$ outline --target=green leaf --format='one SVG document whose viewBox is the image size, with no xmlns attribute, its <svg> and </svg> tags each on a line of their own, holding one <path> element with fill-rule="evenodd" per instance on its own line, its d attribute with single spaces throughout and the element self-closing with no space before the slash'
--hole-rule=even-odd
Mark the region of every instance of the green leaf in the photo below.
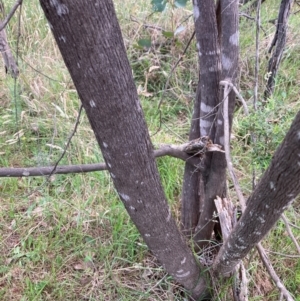
<svg viewBox="0 0 300 301">
<path fill-rule="evenodd" d="M 175 2 L 174 3 L 177 8 L 182 8 L 186 6 L 188 0 L 175 0 Z"/>
<path fill-rule="evenodd" d="M 174 32 L 167 31 L 163 31 L 162 33 L 164 37 L 165 36 L 167 38 L 173 38 L 174 36 Z"/>
<path fill-rule="evenodd" d="M 165 10 L 167 2 L 167 0 L 151 0 L 152 7 L 153 11 L 157 12 L 161 12 Z"/>
<path fill-rule="evenodd" d="M 151 39 L 149 38 L 144 38 L 146 39 L 142 39 L 138 40 L 138 45 L 144 48 L 150 49 L 151 47 Z"/>
</svg>

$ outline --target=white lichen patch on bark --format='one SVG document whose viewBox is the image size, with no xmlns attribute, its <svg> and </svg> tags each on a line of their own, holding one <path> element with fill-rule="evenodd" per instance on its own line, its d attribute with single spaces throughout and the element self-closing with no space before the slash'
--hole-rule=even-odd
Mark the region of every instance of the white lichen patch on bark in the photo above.
<svg viewBox="0 0 300 301">
<path fill-rule="evenodd" d="M 204 104 L 206 103 L 201 102 L 201 104 L 200 108 L 202 112 L 207 113 L 211 112 L 213 109 L 213 107 L 209 105 Z"/>
<path fill-rule="evenodd" d="M 178 278 L 182 278 L 187 277 L 190 273 L 190 271 L 188 271 L 184 273 L 184 271 L 182 270 L 178 270 L 180 271 L 177 271 L 176 275 Z"/>
<path fill-rule="evenodd" d="M 103 142 L 103 145 L 106 149 L 108 146 L 109 145 L 105 142 Z"/>
<path fill-rule="evenodd" d="M 186 258 L 185 256 L 181 262 L 181 266 L 182 265 L 186 262 Z"/>
<path fill-rule="evenodd" d="M 240 250 L 243 250 L 247 248 L 245 245 L 243 245 L 235 244 L 234 247 Z"/>
<path fill-rule="evenodd" d="M 197 21 L 198 17 L 199 19 L 200 14 L 200 10 L 197 4 L 195 3 L 194 2 L 193 9 L 194 20 Z"/>
<path fill-rule="evenodd" d="M 30 172 L 29 171 L 25 171 L 21 174 L 24 176 L 29 176 L 30 174 Z"/>
<path fill-rule="evenodd" d="M 276 190 L 276 188 L 274 182 L 271 181 L 269 184 L 270 184 L 270 189 L 272 190 Z"/>
<path fill-rule="evenodd" d="M 130 197 L 127 195 L 123 193 L 119 193 L 119 195 L 123 201 L 124 200 L 126 202 L 130 201 Z"/>
<path fill-rule="evenodd" d="M 65 44 L 66 42 L 66 37 L 65 36 L 61 36 L 60 35 L 59 40 L 64 42 Z"/>
<path fill-rule="evenodd" d="M 78 69 L 82 68 L 81 67 L 80 63 L 78 61 L 77 64 Z"/>
<path fill-rule="evenodd" d="M 112 166 L 108 161 L 107 164 L 110 169 Z"/>
<path fill-rule="evenodd" d="M 233 63 L 231 59 L 229 58 L 224 54 L 222 54 L 222 65 L 224 70 L 230 70 L 232 66 L 232 62 Z"/>
<path fill-rule="evenodd" d="M 111 177 L 115 179 L 117 177 L 112 173 L 110 173 Z"/>
<path fill-rule="evenodd" d="M 135 211 L 137 209 L 133 206 L 128 207 L 131 209 L 129 210 Z"/>
<path fill-rule="evenodd" d="M 218 119 L 217 122 L 218 125 L 222 125 L 223 124 L 223 120 L 222 119 Z"/>
<path fill-rule="evenodd" d="M 168 209 L 168 215 L 166 219 L 167 222 L 169 222 L 171 218 L 172 214 L 171 216 L 171 211 L 172 210 Z"/>
<path fill-rule="evenodd" d="M 236 32 L 230 36 L 229 41 L 232 45 L 238 46 L 239 42 L 239 31 Z"/>
<path fill-rule="evenodd" d="M 58 0 L 50 0 L 50 5 L 55 8 L 58 16 L 60 16 L 65 15 L 69 13 L 69 11 L 68 7 L 64 4 L 60 3 L 60 1 Z"/>
<path fill-rule="evenodd" d="M 96 102 L 95 104 L 94 100 L 90 100 L 90 102 L 89 103 L 92 108 L 96 107 Z"/>
<path fill-rule="evenodd" d="M 145 237 L 150 237 L 151 235 L 147 233 L 146 232 Z"/>
</svg>

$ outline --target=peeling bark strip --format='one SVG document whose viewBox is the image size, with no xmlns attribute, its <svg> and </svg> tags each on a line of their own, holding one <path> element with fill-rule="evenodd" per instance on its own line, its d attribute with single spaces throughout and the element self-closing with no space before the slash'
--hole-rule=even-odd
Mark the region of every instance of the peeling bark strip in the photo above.
<svg viewBox="0 0 300 301">
<path fill-rule="evenodd" d="M 206 290 L 206 280 L 200 276 L 200 268 L 177 228 L 176 224 L 170 213 L 170 209 L 165 198 L 153 153 L 153 149 L 137 94 L 116 14 L 111 0 L 94 0 L 87 5 L 86 1 L 76 0 L 39 0 L 49 22 L 55 38 L 82 102 L 102 152 L 115 186 L 126 209 L 150 249 L 157 257 L 167 271 L 172 276 L 187 289 L 191 291 L 194 298 L 198 299 Z"/>
<path fill-rule="evenodd" d="M 240 260 L 244 258 L 248 253 L 268 232 L 272 228 L 283 212 L 293 201 L 300 192 L 300 183 L 299 179 L 300 175 L 300 111 L 293 122 L 289 131 L 274 156 L 269 167 L 263 176 L 253 193 L 248 200 L 246 209 L 237 225 L 221 249 L 216 259 L 213 267 L 216 274 L 223 275 L 227 275 L 231 273 Z"/>
<path fill-rule="evenodd" d="M 272 56 L 269 61 L 268 66 L 268 72 L 269 76 L 266 88 L 264 95 L 265 99 L 271 96 L 274 90 L 275 84 L 275 80 L 279 65 L 281 61 L 282 55 L 286 42 L 288 20 L 290 13 L 291 7 L 292 9 L 293 0 L 282 0 L 280 7 L 277 23 L 276 33 L 275 34 L 270 48 L 268 53 L 271 53 L 274 46 L 276 45 L 275 51 L 274 51 Z"/>
</svg>

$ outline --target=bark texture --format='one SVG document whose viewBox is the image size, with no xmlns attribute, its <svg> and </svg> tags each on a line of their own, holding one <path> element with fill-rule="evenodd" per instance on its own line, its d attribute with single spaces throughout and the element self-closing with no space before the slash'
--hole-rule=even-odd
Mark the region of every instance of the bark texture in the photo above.
<svg viewBox="0 0 300 301">
<path fill-rule="evenodd" d="M 206 41 L 205 45 L 209 45 L 211 50 L 206 50 L 207 55 L 215 52 L 219 55 L 211 63 L 216 65 L 207 66 L 208 61 L 207 58 L 200 62 L 200 71 L 203 67 L 208 73 L 205 77 L 210 77 L 215 80 L 203 84 L 210 85 L 211 91 L 206 91 L 206 93 L 214 93 L 215 103 L 211 98 L 210 102 L 206 103 L 208 99 L 206 95 L 202 100 L 201 107 L 207 107 L 208 104 L 217 106 L 218 112 L 210 117 L 213 124 L 210 124 L 210 136 L 215 143 L 224 146 L 224 129 L 222 93 L 219 88 L 219 84 L 220 80 L 227 80 L 235 84 L 238 72 L 239 34 L 239 30 L 238 1 L 224 0 L 220 0 L 216 11 L 214 3 L 210 1 L 210 8 L 202 8 L 211 13 L 210 20 L 213 24 L 210 30 L 214 32 L 211 37 L 212 41 L 210 45 Z M 204 247 L 208 242 L 211 236 L 215 224 L 212 220 L 213 214 L 216 209 L 214 199 L 218 196 L 224 196 L 226 193 L 226 162 L 224 153 L 213 153 L 211 157 L 207 156 L 206 163 L 206 174 L 204 174 L 205 192 L 205 196 L 203 204 L 200 211 L 201 213 L 194 239 L 199 247 Z M 232 91 L 229 96 L 229 123 L 232 123 L 233 114 L 235 103 L 235 95 Z M 205 23 L 199 25 L 203 31 L 207 31 L 205 16 L 201 15 Z M 201 129 L 201 121 L 206 123 L 204 112 L 201 112 L 200 127 Z M 218 16 L 218 21 L 216 18 L 216 12 Z"/>
<path fill-rule="evenodd" d="M 221 249 L 215 261 L 213 268 L 216 274 L 222 275 L 226 276 L 233 272 L 235 267 L 248 253 L 268 232 L 272 228 L 283 212 L 293 201 L 300 192 L 300 130 L 300 111 L 291 126 L 289 131 L 274 156 L 269 167 L 263 176 L 253 193 L 248 200 L 246 209 L 237 225 Z"/>
<path fill-rule="evenodd" d="M 275 46 L 275 49 L 269 61 L 268 66 L 268 71 L 269 77 L 267 82 L 266 89 L 264 95 L 265 99 L 271 96 L 274 90 L 275 85 L 275 81 L 277 73 L 281 60 L 284 49 L 286 42 L 287 30 L 288 20 L 292 6 L 294 0 L 282 0 L 277 21 L 276 30 L 271 46 L 269 50 L 270 54 Z"/>
<path fill-rule="evenodd" d="M 170 274 L 187 289 L 191 291 L 194 299 L 200 299 L 206 290 L 206 279 L 200 275 L 200 268 L 181 235 L 176 225 L 164 195 L 154 157 L 153 150 L 138 97 L 113 5 L 111 0 L 96 0 L 89 3 L 79 0 L 39 0 L 42 6 L 62 55 L 71 75 L 98 142 L 115 187 L 129 214 L 150 249 Z"/>
<path fill-rule="evenodd" d="M 209 0 L 194 0 L 193 3 L 194 12 L 195 28 L 200 69 L 199 86 L 201 90 L 200 96 L 200 109 L 199 120 L 200 136 L 209 136 L 213 141 L 215 134 L 215 126 L 214 122 L 217 114 L 219 99 L 219 85 L 221 68 L 220 53 L 216 15 L 214 2 Z M 207 203 L 207 189 L 206 185 L 210 170 L 211 159 L 212 155 L 209 154 L 203 159 L 201 169 L 201 179 L 199 179 L 199 191 L 201 191 L 200 200 L 200 216 L 195 231 L 194 240 L 196 246 L 200 247 L 207 242 L 211 235 L 212 230 L 207 226 L 212 215 L 208 209 L 211 205 Z"/>
<path fill-rule="evenodd" d="M 185 235 L 190 236 L 194 233 L 194 230 L 198 222 L 199 216 L 199 205 L 200 197 L 199 193 L 200 173 L 199 169 L 187 161 L 184 172 L 182 193 L 181 206 L 181 225 L 182 231 Z M 199 123 L 200 109 L 200 90 L 201 92 L 200 81 L 198 83 L 196 98 L 194 102 L 194 108 L 191 125 L 189 136 L 189 140 L 196 139 L 200 137 Z M 200 160 L 196 156 L 194 159 L 198 161 L 198 164 L 200 164 Z"/>
</svg>

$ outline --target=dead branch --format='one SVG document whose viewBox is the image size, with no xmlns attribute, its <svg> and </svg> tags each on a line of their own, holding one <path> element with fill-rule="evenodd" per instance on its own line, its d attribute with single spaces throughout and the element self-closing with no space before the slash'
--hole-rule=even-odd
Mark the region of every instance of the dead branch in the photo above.
<svg viewBox="0 0 300 301">
<path fill-rule="evenodd" d="M 80 117 L 83 109 L 83 105 L 81 104 L 75 124 L 74 128 L 69 137 L 66 144 L 64 149 L 61 155 L 54 165 L 52 170 L 48 176 L 49 179 L 55 172 L 57 168 L 59 163 L 63 158 L 70 144 L 72 139 L 76 132 L 80 121 Z"/>
<path fill-rule="evenodd" d="M 0 25 L 0 31 L 2 31 L 6 26 L 9 22 L 12 17 L 17 9 L 22 3 L 22 0 L 17 0 L 13 7 L 12 8 L 10 12 L 4 20 Z M 3 10 L 4 12 L 4 7 L 2 2 L 1 0 L 0 6 L 2 6 L 0 10 Z"/>
<path fill-rule="evenodd" d="M 274 282 L 281 293 L 285 298 L 288 301 L 295 301 L 294 299 L 286 288 L 283 284 L 278 276 L 275 271 L 264 249 L 261 244 L 260 242 L 257 246 L 257 249 L 261 258 L 269 274 Z"/>
<path fill-rule="evenodd" d="M 235 175 L 230 155 L 229 134 L 229 127 L 228 104 L 228 100 L 229 86 L 227 81 L 223 81 L 219 83 L 225 86 L 224 91 L 224 146 L 227 165 L 229 172 L 232 178 L 232 179 L 242 210 L 243 213 L 246 207 L 246 202 L 241 190 L 239 183 Z M 272 279 L 279 290 L 283 295 L 287 301 L 294 301 L 294 300 L 276 273 L 267 255 L 265 250 L 261 244 L 262 243 L 258 243 L 256 247 L 263 263 Z"/>
<path fill-rule="evenodd" d="M 92 164 L 74 165 L 66 165 L 58 166 L 59 162 L 63 156 L 68 145 L 67 145 L 63 153 L 60 158 L 57 162 L 55 166 L 41 167 L 19 168 L 0 168 L 0 177 L 19 177 L 42 176 L 50 176 L 54 174 L 85 173 L 90 172 L 107 170 L 107 167 L 105 163 Z M 158 149 L 154 150 L 154 155 L 156 158 L 164 156 L 169 156 L 183 160 L 197 167 L 196 164 L 200 162 L 196 160 L 196 156 L 202 156 L 206 152 L 218 151 L 222 152 L 221 147 L 215 144 L 212 144 L 208 137 L 204 137 L 179 145 L 161 145 Z M 75 127 L 73 131 L 69 138 L 68 143 L 76 131 Z M 80 111 L 79 114 L 80 117 Z"/>
<path fill-rule="evenodd" d="M 223 81 L 219 83 L 224 86 L 224 104 L 223 108 L 224 114 L 224 145 L 226 161 L 227 161 L 228 170 L 233 181 L 236 192 L 240 201 L 241 206 L 243 211 L 244 211 L 246 207 L 246 203 L 244 198 L 238 181 L 234 172 L 230 154 L 230 132 L 228 102 L 229 104 L 228 95 L 232 89 L 233 85 L 230 86 L 228 81 Z M 246 301 L 248 300 L 248 296 L 247 281 L 245 270 L 243 263 L 241 262 L 237 268 L 241 271 L 241 285 L 240 285 L 243 289 L 239 295 L 239 299 Z M 246 111 L 248 114 L 247 107 L 246 107 Z"/>
<path fill-rule="evenodd" d="M 300 248 L 299 244 L 296 239 L 290 227 L 287 219 L 285 215 L 286 214 L 282 214 L 282 219 L 284 222 L 288 233 L 295 245 L 299 254 L 300 254 Z"/>
</svg>

